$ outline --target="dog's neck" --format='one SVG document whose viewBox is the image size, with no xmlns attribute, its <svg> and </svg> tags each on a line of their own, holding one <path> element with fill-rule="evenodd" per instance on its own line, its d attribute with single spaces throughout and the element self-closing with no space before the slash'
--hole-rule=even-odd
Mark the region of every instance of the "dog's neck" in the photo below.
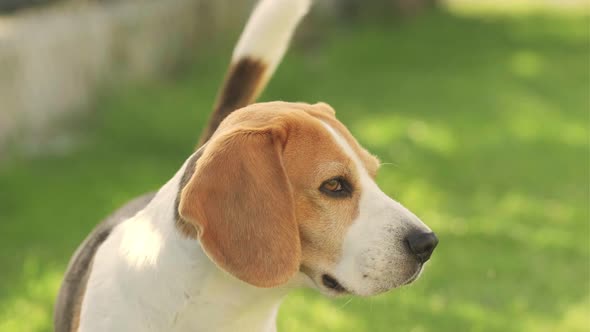
<svg viewBox="0 0 590 332">
<path fill-rule="evenodd" d="M 133 288 L 138 284 L 137 290 L 142 290 L 146 302 L 157 307 L 165 321 L 169 322 L 170 326 L 163 326 L 163 330 L 176 331 L 202 330 L 211 331 L 275 331 L 276 314 L 281 301 L 290 289 L 302 285 L 303 276 L 297 276 L 287 286 L 269 289 L 258 288 L 241 281 L 230 275 L 216 266 L 205 253 L 197 240 L 188 238 L 178 230 L 175 220 L 176 211 L 175 198 L 178 194 L 180 182 L 188 161 L 168 183 L 164 185 L 147 207 L 122 225 L 117 231 L 128 268 L 136 270 L 132 275 L 142 280 L 130 279 L 128 287 Z"/>
</svg>

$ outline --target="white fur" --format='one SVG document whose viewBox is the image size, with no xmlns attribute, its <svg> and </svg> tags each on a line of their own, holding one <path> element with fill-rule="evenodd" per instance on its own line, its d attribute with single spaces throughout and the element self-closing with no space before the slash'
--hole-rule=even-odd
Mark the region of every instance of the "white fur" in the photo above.
<svg viewBox="0 0 590 332">
<path fill-rule="evenodd" d="M 268 68 L 265 74 L 267 78 L 270 77 L 285 53 L 291 38 L 299 22 L 305 15 L 311 5 L 311 0 L 262 0 L 257 6 L 251 15 L 245 28 L 234 51 L 232 59 L 235 62 L 244 57 L 250 57 L 262 61 L 267 64 Z"/>
<path fill-rule="evenodd" d="M 410 231 L 417 231 L 430 232 L 428 227 L 406 208 L 383 193 L 368 173 L 360 159 L 342 136 L 325 122 L 324 127 L 328 130 L 335 141 L 353 161 L 358 171 L 361 187 L 361 195 L 359 205 L 359 214 L 347 232 L 345 237 L 340 260 L 331 273 L 348 291 L 358 295 L 374 295 L 402 285 L 418 276 L 422 267 L 408 252 L 403 241 Z"/>
<path fill-rule="evenodd" d="M 270 289 L 256 288 L 233 277 L 217 267 L 205 254 L 197 241 L 184 238 L 175 227 L 174 217 L 174 203 L 185 164 L 181 169 L 158 193 L 146 208 L 116 227 L 96 253 L 83 302 L 80 320 L 80 332 L 101 331 L 121 332 L 166 331 L 174 332 L 203 331 L 275 331 L 276 314 L 281 301 L 290 288 L 303 286 L 307 277 L 298 273 L 287 286 Z"/>
</svg>

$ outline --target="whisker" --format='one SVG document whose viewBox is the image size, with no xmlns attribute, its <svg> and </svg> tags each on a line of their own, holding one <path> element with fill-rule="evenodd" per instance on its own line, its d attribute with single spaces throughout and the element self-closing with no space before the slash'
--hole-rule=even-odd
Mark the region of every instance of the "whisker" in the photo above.
<svg viewBox="0 0 590 332">
<path fill-rule="evenodd" d="M 385 165 L 390 166 L 399 167 L 399 164 L 391 162 L 383 162 L 378 165 L 383 166 Z"/>
<path fill-rule="evenodd" d="M 339 309 L 342 309 L 343 308 L 350 303 L 353 299 L 352 295 L 343 305 L 341 305 Z"/>
</svg>

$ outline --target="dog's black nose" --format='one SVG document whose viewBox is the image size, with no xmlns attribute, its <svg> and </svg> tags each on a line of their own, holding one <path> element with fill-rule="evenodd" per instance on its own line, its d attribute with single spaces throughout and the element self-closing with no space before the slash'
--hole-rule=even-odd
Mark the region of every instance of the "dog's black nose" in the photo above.
<svg viewBox="0 0 590 332">
<path fill-rule="evenodd" d="M 434 233 L 417 232 L 409 235 L 406 237 L 406 241 L 412 253 L 415 254 L 419 261 L 422 263 L 426 262 L 430 257 L 438 243 L 438 239 Z"/>
</svg>

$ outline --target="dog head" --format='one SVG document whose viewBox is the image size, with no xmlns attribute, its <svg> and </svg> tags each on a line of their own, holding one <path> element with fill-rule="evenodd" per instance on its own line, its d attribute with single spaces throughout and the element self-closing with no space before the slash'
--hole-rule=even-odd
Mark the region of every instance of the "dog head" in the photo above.
<svg viewBox="0 0 590 332">
<path fill-rule="evenodd" d="M 359 145 L 343 124 L 338 121 L 332 108 L 323 103 L 312 105 L 297 103 L 273 102 L 254 104 L 236 111 L 226 118 L 204 148 L 192 175 L 180 194 L 179 211 L 182 220 L 197 232 L 184 231 L 187 235 L 197 237 L 208 256 L 222 269 L 246 282 L 259 287 L 273 287 L 285 284 L 299 271 L 307 275 L 321 292 L 331 295 L 351 293 L 365 296 L 377 294 L 408 283 L 416 279 L 437 244 L 436 235 L 413 214 L 381 191 L 374 180 L 379 166 L 378 160 Z"/>
</svg>

